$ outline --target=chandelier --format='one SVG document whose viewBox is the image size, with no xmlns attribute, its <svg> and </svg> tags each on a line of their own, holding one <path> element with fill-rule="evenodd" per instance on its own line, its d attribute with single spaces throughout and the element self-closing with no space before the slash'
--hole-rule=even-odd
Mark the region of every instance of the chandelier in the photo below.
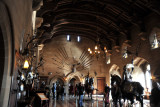
<svg viewBox="0 0 160 107">
<path fill-rule="evenodd" d="M 106 64 L 110 64 L 111 62 L 110 58 L 111 54 L 111 52 L 107 50 L 107 48 L 105 45 L 102 51 L 100 44 L 99 43 L 98 41 L 96 45 L 95 45 L 93 50 L 90 48 L 88 48 L 88 50 L 89 54 L 96 57 L 97 59 L 97 61 L 100 57 L 101 55 L 104 59 L 105 57 L 106 63 Z"/>
</svg>

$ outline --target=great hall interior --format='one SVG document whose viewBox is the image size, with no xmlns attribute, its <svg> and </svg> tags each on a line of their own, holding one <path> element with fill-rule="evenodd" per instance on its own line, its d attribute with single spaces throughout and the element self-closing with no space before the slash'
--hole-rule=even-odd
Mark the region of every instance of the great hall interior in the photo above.
<svg viewBox="0 0 160 107">
<path fill-rule="evenodd" d="M 160 0 L 0 0 L 0 40 L 2 44 L 0 46 L 0 60 L 0 107 L 99 107 L 160 107 L 160 102 L 159 98 L 160 94 L 160 13 Z"/>
</svg>

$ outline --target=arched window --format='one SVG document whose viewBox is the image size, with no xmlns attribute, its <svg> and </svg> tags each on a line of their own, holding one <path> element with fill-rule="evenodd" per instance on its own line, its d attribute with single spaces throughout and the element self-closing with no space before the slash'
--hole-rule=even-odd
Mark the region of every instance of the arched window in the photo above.
<svg viewBox="0 0 160 107">
<path fill-rule="evenodd" d="M 150 71 L 151 69 L 150 65 L 147 60 L 144 59 L 140 57 L 138 57 L 134 59 L 134 70 L 132 76 L 133 77 L 132 80 L 135 81 L 140 82 L 144 89 L 144 94 L 147 95 L 151 92 L 152 84 L 151 79 L 151 75 Z"/>
<path fill-rule="evenodd" d="M 150 34 L 149 41 L 150 39 L 151 49 L 155 49 L 160 47 L 160 27 L 156 26 L 158 27 L 154 27 L 151 32 Z"/>
<path fill-rule="evenodd" d="M 151 92 L 151 79 L 150 66 L 151 65 L 147 64 L 146 69 L 145 77 L 146 81 L 146 88 L 148 92 Z"/>
</svg>

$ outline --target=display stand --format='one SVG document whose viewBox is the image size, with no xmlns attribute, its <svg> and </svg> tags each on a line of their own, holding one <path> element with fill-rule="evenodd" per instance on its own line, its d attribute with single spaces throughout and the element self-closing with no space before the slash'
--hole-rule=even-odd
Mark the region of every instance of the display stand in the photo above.
<svg viewBox="0 0 160 107">
<path fill-rule="evenodd" d="M 45 93 L 37 93 L 37 94 L 40 99 L 40 105 L 41 103 L 40 107 L 42 107 L 43 101 L 47 101 L 45 102 L 48 103 L 47 105 L 49 105 L 49 100 L 44 94 Z"/>
</svg>

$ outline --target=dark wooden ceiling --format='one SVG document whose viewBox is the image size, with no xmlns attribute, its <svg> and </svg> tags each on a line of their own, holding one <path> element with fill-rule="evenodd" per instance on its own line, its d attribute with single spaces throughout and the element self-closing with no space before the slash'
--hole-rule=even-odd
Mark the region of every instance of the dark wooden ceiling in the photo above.
<svg viewBox="0 0 160 107">
<path fill-rule="evenodd" d="M 116 42 L 118 42 L 120 37 L 125 36 L 127 40 L 131 38 L 130 37 L 129 29 L 132 25 L 136 25 L 140 27 L 143 33 L 144 32 L 145 32 L 144 22 L 143 21 L 146 16 L 153 12 L 159 15 L 160 15 L 160 1 L 158 0 L 44 0 L 43 5 L 39 11 L 37 13 L 37 17 L 41 17 L 43 18 L 43 22 L 41 26 L 38 30 L 38 34 L 42 34 L 40 36 L 40 41 L 43 42 L 54 37 L 62 35 L 79 35 L 85 37 L 86 37 L 95 41 L 99 38 L 101 43 L 105 45 L 111 45 L 111 43 L 120 44 Z"/>
</svg>

